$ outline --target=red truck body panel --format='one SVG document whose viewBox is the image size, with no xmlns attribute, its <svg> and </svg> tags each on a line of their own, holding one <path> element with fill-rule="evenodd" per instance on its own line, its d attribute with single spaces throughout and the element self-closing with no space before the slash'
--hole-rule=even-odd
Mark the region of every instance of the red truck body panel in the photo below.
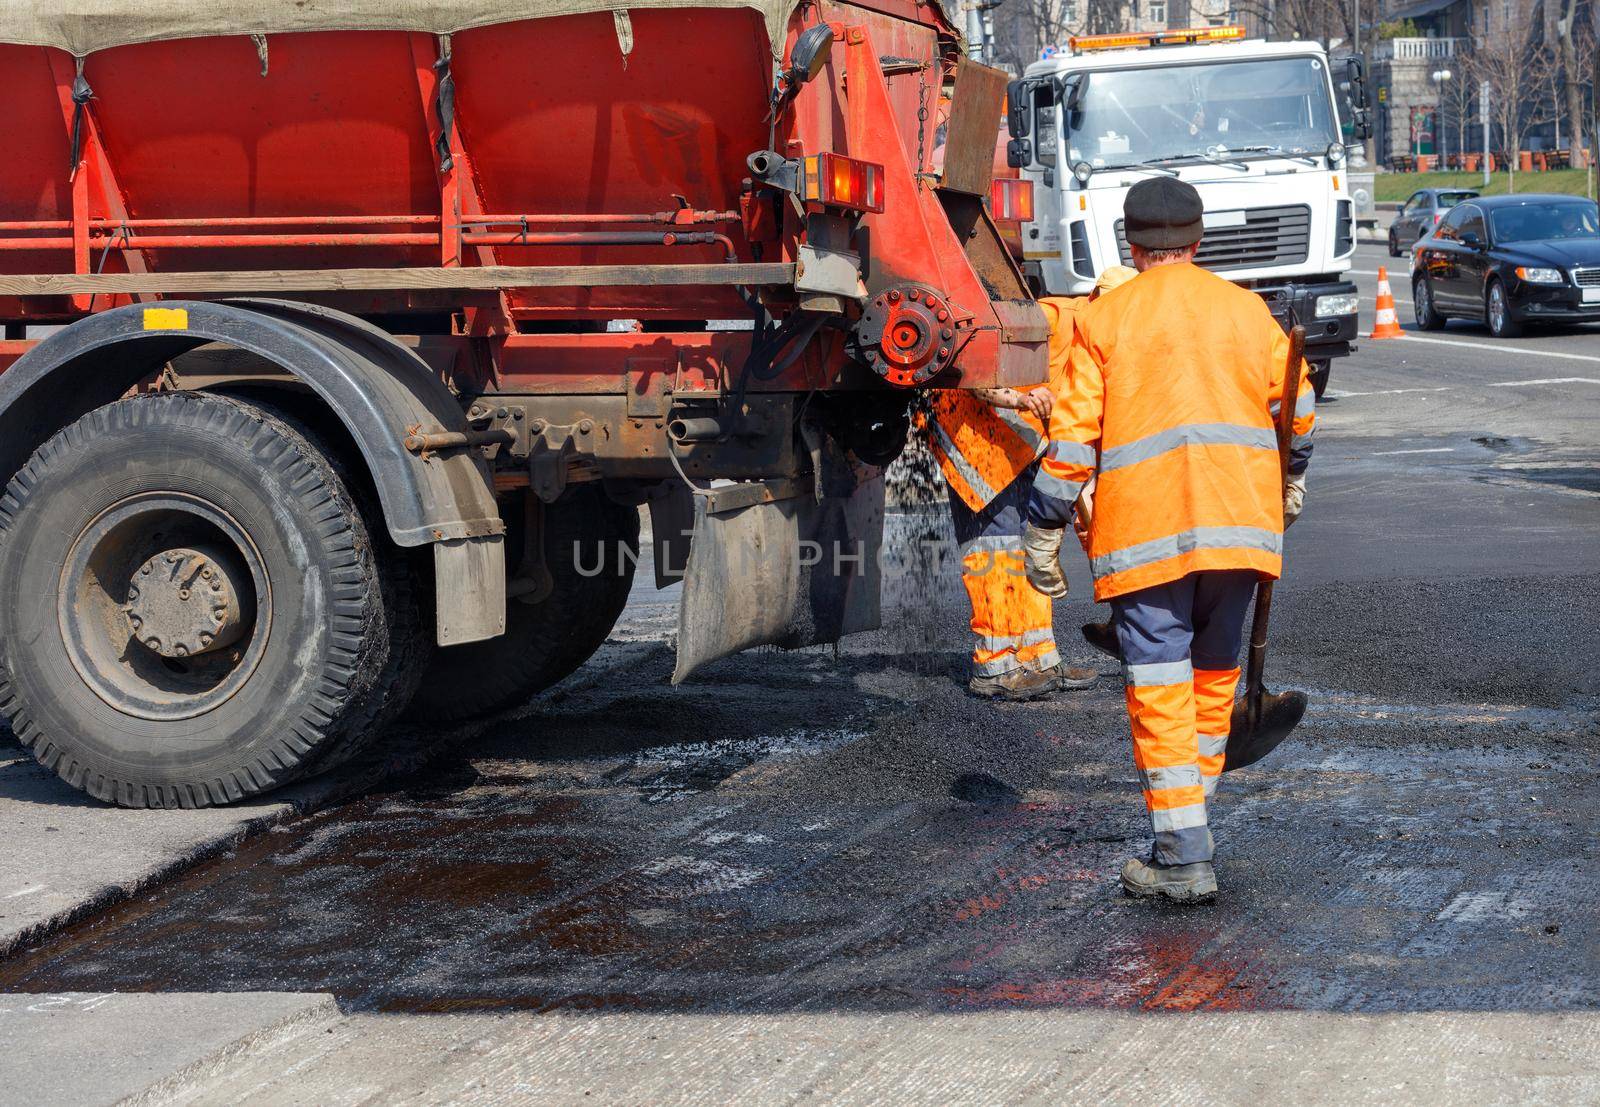
<svg viewBox="0 0 1600 1107">
<path fill-rule="evenodd" d="M 863 275 L 868 295 L 892 281 L 923 281 L 938 287 L 974 328 L 945 383 L 986 384 L 1029 377 L 1042 347 L 1023 291 L 991 271 L 951 229 L 926 173 L 934 141 L 931 111 L 956 57 L 950 30 L 933 4 L 889 0 L 874 7 L 825 3 L 791 18 L 788 42 L 820 15 L 843 31 L 827 67 L 773 124 L 768 112 L 775 62 L 761 13 L 743 8 L 633 10 L 626 54 L 611 12 L 596 12 L 483 26 L 445 37 L 401 31 L 320 31 L 267 36 L 263 53 L 250 35 L 139 43 L 97 51 L 81 61 L 91 99 L 74 100 L 75 59 L 51 47 L 0 45 L 0 79 L 8 90 L 7 157 L 0 161 L 0 276 L 475 266 L 645 265 L 794 260 L 801 225 L 792 219 L 772 242 L 751 243 L 740 215 L 750 153 L 770 148 L 791 157 L 828 150 L 891 165 L 888 210 L 864 219 Z M 617 287 L 509 288 L 497 293 L 448 296 L 417 289 L 313 297 L 364 314 L 412 314 L 418 334 L 444 330 L 490 339 L 490 365 L 477 370 L 483 386 L 511 387 L 493 366 L 519 372 L 550 328 L 621 317 L 665 324 L 751 317 L 748 305 L 733 285 L 634 284 Z M 127 293 L 0 296 L 0 316 L 14 323 L 60 322 L 131 301 Z M 836 386 L 843 347 L 819 339 L 791 373 L 759 388 Z M 440 79 L 453 83 L 453 111 L 441 115 Z M 609 349 L 596 372 L 615 381 Z"/>
</svg>

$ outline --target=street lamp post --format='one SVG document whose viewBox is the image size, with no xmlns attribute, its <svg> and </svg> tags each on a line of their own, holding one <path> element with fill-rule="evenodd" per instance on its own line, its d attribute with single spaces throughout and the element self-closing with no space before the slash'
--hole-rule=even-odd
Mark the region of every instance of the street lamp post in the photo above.
<svg viewBox="0 0 1600 1107">
<path fill-rule="evenodd" d="M 1482 151 L 1483 185 L 1486 190 L 1491 183 L 1490 124 L 1490 82 L 1486 79 L 1480 81 L 1479 109 L 1482 128 Z"/>
<path fill-rule="evenodd" d="M 1442 145 L 1439 140 L 1438 132 L 1440 116 L 1440 106 L 1442 102 L 1442 85 L 1452 79 L 1453 73 L 1448 69 L 1440 69 L 1435 71 L 1430 75 L 1435 87 L 1434 125 L 1436 150 Z M 1419 129 L 1419 156 L 1421 142 Z"/>
</svg>

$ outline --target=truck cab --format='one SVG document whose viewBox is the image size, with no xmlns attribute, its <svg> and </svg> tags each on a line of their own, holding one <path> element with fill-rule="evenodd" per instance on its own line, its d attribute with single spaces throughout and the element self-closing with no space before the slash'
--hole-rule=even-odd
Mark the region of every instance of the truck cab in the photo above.
<svg viewBox="0 0 1600 1107">
<path fill-rule="evenodd" d="M 1335 83 L 1327 54 L 1318 43 L 1248 41 L 1238 26 L 1155 33 L 1078 37 L 1066 52 L 1034 64 L 1008 89 L 1008 162 L 1034 183 L 1033 219 L 1021 227 L 1024 272 L 1037 295 L 1086 295 L 1105 266 L 1131 262 L 1121 217 L 1127 189 L 1154 175 L 1172 175 L 1195 186 L 1203 199 L 1206 225 L 1197 263 L 1262 295 L 1284 326 L 1300 323 L 1307 330 L 1307 356 L 1319 395 L 1326 386 L 1331 359 L 1349 354 L 1356 331 L 1357 289 L 1345 279 L 1355 247 L 1353 206 L 1348 189 L 1346 137 L 1336 108 Z M 1351 62 L 1348 80 L 1360 83 L 1360 62 Z"/>
</svg>

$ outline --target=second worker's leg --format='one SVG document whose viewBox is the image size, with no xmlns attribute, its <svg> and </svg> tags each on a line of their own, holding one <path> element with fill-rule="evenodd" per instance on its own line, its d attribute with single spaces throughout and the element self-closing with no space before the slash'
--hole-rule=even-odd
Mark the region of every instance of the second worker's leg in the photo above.
<svg viewBox="0 0 1600 1107">
<path fill-rule="evenodd" d="M 1197 574 L 1192 655 L 1194 670 L 1194 691 L 1200 767 L 1207 800 L 1211 800 L 1221 778 L 1236 691 L 1241 674 L 1239 658 L 1245 621 L 1258 578 L 1252 571 L 1213 571 Z"/>
<path fill-rule="evenodd" d="M 1193 670 L 1190 659 L 1193 576 L 1112 600 L 1113 620 L 1124 655 L 1125 691 L 1134 749 L 1155 839 L 1150 861 L 1131 860 L 1123 870 L 1122 884 L 1130 894 L 1164 896 L 1181 901 L 1203 898 L 1217 891 L 1211 864 L 1213 849 L 1208 823 L 1196 733 Z"/>
<path fill-rule="evenodd" d="M 971 604 L 973 641 L 972 674 L 967 688 L 975 696 L 1013 700 L 1041 699 L 1056 690 L 1056 680 L 1041 671 L 1036 659 L 1044 652 L 1054 653 L 1050 600 L 1031 587 L 1024 575 L 1020 531 L 1006 510 L 1009 502 L 1005 492 L 979 512 L 973 512 L 951 495 L 952 520 L 960 549 L 963 583 Z"/>
</svg>

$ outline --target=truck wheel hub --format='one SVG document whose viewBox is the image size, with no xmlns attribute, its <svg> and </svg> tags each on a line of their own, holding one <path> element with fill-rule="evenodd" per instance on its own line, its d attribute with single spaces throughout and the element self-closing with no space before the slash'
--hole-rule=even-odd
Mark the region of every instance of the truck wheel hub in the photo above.
<svg viewBox="0 0 1600 1107">
<path fill-rule="evenodd" d="M 954 351 L 955 326 L 949 306 L 935 290 L 916 285 L 902 285 L 888 289 L 876 296 L 863 314 L 857 329 L 856 342 L 860 358 L 889 383 L 903 387 L 923 385 L 950 365 Z"/>
<path fill-rule="evenodd" d="M 58 595 L 58 617 L 68 661 L 90 689 L 114 710 L 140 719 L 171 720 L 199 717 L 239 693 L 259 666 L 271 631 L 271 588 L 259 549 L 241 525 L 218 506 L 184 492 L 141 492 L 124 499 L 87 524 L 67 552 Z"/>
<path fill-rule="evenodd" d="M 241 637 L 244 629 L 238 583 L 242 567 L 228 565 L 234 559 L 220 549 L 180 547 L 155 554 L 136 571 L 128 587 L 127 617 L 133 636 L 148 649 L 166 658 L 194 656 L 229 647 Z"/>
</svg>

